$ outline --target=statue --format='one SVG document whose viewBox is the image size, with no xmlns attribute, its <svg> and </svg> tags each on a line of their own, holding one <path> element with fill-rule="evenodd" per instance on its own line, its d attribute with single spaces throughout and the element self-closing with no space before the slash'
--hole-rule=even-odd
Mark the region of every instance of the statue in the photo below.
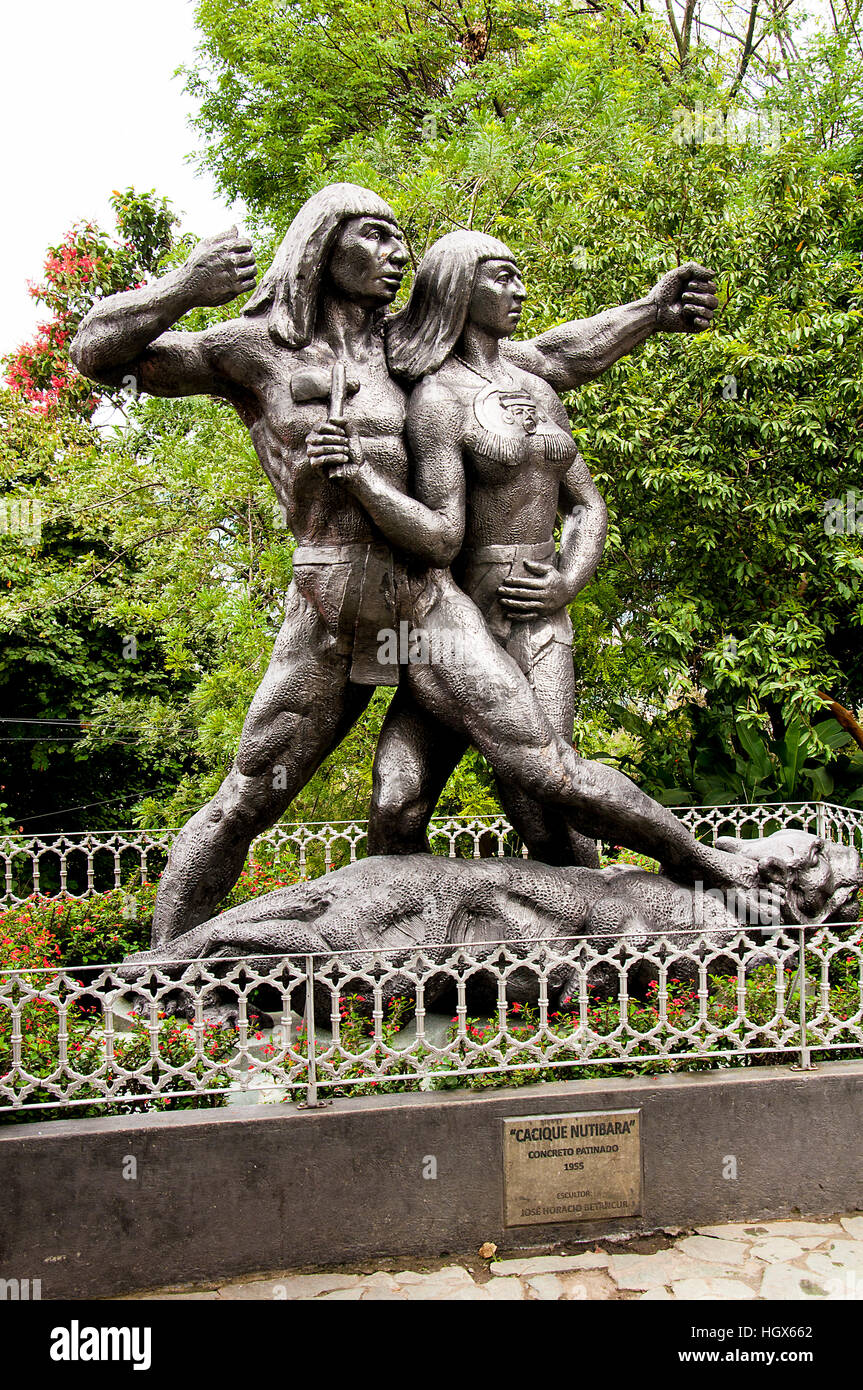
<svg viewBox="0 0 863 1390">
<path fill-rule="evenodd" d="M 620 864 L 597 870 L 503 857 L 476 861 L 420 854 L 395 857 L 371 856 L 316 880 L 277 889 L 227 911 L 175 939 L 170 946 L 128 958 L 118 972 L 130 985 L 157 977 L 182 981 L 187 961 L 205 960 L 210 974 L 216 977 L 240 956 L 266 976 L 278 956 L 341 953 L 341 993 L 371 1000 L 369 981 L 349 974 L 373 968 L 375 951 L 385 952 L 390 970 L 383 986 L 383 1003 L 416 995 L 416 983 L 397 971 L 420 952 L 433 967 L 456 954 L 458 945 L 467 946 L 479 961 L 495 959 L 501 941 L 517 956 L 543 945 L 565 959 L 550 972 L 550 1008 L 577 1011 L 581 979 L 599 997 L 618 997 L 618 966 L 595 956 L 621 945 L 627 949 L 627 993 L 641 996 L 659 973 L 650 955 L 664 940 L 672 978 L 698 981 L 698 963 L 685 951 L 708 940 L 711 974 L 738 968 L 732 949 L 744 934 L 750 944 L 780 927 L 767 916 L 747 922 L 722 897 L 698 892 L 663 875 Z M 784 862 L 794 915 L 809 922 L 855 922 L 859 914 L 858 895 L 863 879 L 858 852 L 800 831 L 782 831 L 758 841 L 722 840 L 728 852 Z M 205 1014 L 211 1021 L 236 1022 L 237 996 L 228 983 L 205 991 Z M 537 972 L 526 967 L 509 975 L 507 1001 L 536 1004 L 540 985 Z M 498 980 L 490 969 L 472 977 L 470 1009 L 495 1009 Z M 433 1006 L 451 985 L 451 977 L 424 969 L 424 1005 Z M 318 1024 L 329 1025 L 333 1006 L 330 990 L 321 986 L 314 1003 Z M 180 985 L 170 1007 L 191 1017 L 192 1004 Z M 747 969 L 775 960 L 775 956 L 750 954 Z M 796 933 L 783 939 L 792 951 Z"/>
<path fill-rule="evenodd" d="M 234 765 L 216 795 L 180 831 L 159 886 L 153 948 L 167 947 L 210 917 L 238 878 L 252 839 L 275 822 L 364 710 L 375 684 L 398 685 L 398 702 L 379 761 L 376 836 L 385 844 L 396 749 L 414 710 L 435 738 L 442 725 L 457 747 L 470 741 L 487 757 L 523 822 L 546 817 L 535 838 L 563 861 L 590 854 L 585 841 L 606 838 L 657 858 L 674 878 L 738 891 L 754 905 L 782 906 L 784 868 L 702 844 L 671 814 L 614 769 L 579 758 L 564 736 L 566 693 L 533 688 L 547 683 L 531 652 L 545 620 L 560 643 L 565 595 L 596 564 L 600 512 L 555 391 L 595 377 L 655 331 L 703 331 L 717 304 L 709 273 L 691 264 L 667 274 L 647 298 L 500 349 L 516 326 L 523 290 L 509 250 L 497 241 L 448 243 L 431 255 L 406 311 L 387 319 L 409 257 L 391 208 L 370 190 L 337 183 L 308 199 L 289 228 L 270 269 L 238 318 L 193 334 L 169 328 L 195 305 L 218 305 L 252 289 L 256 275 L 250 243 L 233 231 L 199 244 L 182 268 L 143 288 L 111 296 L 94 306 L 79 328 L 71 356 L 84 375 L 111 385 L 132 374 L 141 390 L 160 395 L 209 394 L 230 402 L 244 420 L 298 544 L 285 616 L 266 675 L 250 707 Z M 519 631 L 493 634 L 476 604 L 449 573 L 466 533 L 462 450 L 470 462 L 474 492 L 495 468 L 521 470 L 543 498 L 533 519 L 510 498 L 502 526 L 512 519 L 523 564 L 492 597 Z M 566 551 L 562 571 L 549 565 L 555 469 L 572 489 L 573 510 L 592 504 L 583 557 Z M 427 659 L 403 663 L 379 639 L 405 625 L 425 636 Z M 488 534 L 471 520 L 467 527 L 469 551 L 482 550 Z M 481 584 L 466 554 L 461 578 L 481 596 Z M 409 410 L 405 385 L 424 370 L 435 375 L 415 388 Z M 407 492 L 412 464 L 421 476 L 418 499 Z M 422 817 L 432 792 L 419 776 Z M 522 548 L 536 544 L 535 570 Z"/>
</svg>

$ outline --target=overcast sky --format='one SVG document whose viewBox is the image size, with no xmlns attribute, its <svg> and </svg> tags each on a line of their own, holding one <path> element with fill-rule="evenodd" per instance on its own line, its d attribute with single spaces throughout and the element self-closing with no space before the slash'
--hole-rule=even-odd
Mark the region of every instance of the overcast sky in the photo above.
<svg viewBox="0 0 863 1390">
<path fill-rule="evenodd" d="M 198 175 L 185 157 L 195 148 L 196 138 L 187 121 L 193 108 L 173 70 L 193 57 L 196 38 L 189 0 L 6 0 L 0 25 L 5 57 L 0 99 L 5 206 L 0 222 L 0 353 L 8 352 L 31 336 L 38 319 L 47 313 L 27 296 L 26 279 L 40 279 L 45 250 L 76 220 L 89 217 L 113 229 L 108 197 L 114 188 L 158 189 L 183 215 L 183 227 L 204 236 L 242 219 L 242 207 L 231 210 L 216 197 L 211 179 Z"/>
</svg>

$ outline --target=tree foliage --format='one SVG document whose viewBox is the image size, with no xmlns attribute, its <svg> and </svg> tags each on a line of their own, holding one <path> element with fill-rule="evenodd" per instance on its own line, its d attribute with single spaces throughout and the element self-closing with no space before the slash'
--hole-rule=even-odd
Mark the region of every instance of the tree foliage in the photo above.
<svg viewBox="0 0 863 1390">
<path fill-rule="evenodd" d="M 705 8 L 676 7 L 677 34 L 663 11 L 623 3 L 572 8 L 453 0 L 201 1 L 202 58 L 187 80 L 201 101 L 202 154 L 228 196 L 245 198 L 266 256 L 304 197 L 335 178 L 371 185 L 391 201 L 404 226 L 415 265 L 431 239 L 457 225 L 490 229 L 512 246 L 528 277 L 525 334 L 641 296 L 668 267 L 693 258 L 717 270 L 722 308 L 709 335 L 657 338 L 567 400 L 577 438 L 611 510 L 610 540 L 597 578 L 575 602 L 576 740 L 582 752 L 611 759 L 667 801 L 860 796 L 863 736 L 852 714 L 861 701 L 861 360 L 863 297 L 857 10 L 818 33 L 795 31 L 788 5 L 755 10 L 755 23 L 714 45 Z M 53 713 L 73 709 L 90 724 L 74 746 L 79 770 L 105 767 L 116 787 L 119 737 L 135 770 L 137 819 L 177 823 L 212 791 L 227 767 L 278 627 L 292 548 L 243 427 L 223 403 L 122 400 L 123 429 L 101 433 L 70 395 L 34 420 L 25 386 L 13 380 L 6 406 L 22 444 L 5 452 L 6 490 L 38 492 L 53 526 L 0 590 L 0 621 L 11 638 L 6 687 L 25 670 L 37 673 L 26 699 Z M 375 736 L 389 696 L 380 691 L 361 725 L 294 804 L 290 818 L 339 818 L 365 814 Z M 133 235 L 136 280 L 174 263 L 186 243 L 167 244 L 153 206 Z M 471 754 L 446 789 L 441 810 L 494 808 L 488 769 Z M 49 661 L 13 644 L 39 630 L 65 680 L 62 696 L 47 677 Z M 150 667 L 117 662 L 117 635 L 135 633 Z M 112 659 L 87 651 L 85 633 L 111 633 Z M 189 315 L 190 328 L 236 312 L 235 306 Z M 70 622 L 90 676 L 71 668 Z M 40 809 L 15 786 L 12 804 Z M 0 565 L 14 553 L 0 536 Z"/>
</svg>

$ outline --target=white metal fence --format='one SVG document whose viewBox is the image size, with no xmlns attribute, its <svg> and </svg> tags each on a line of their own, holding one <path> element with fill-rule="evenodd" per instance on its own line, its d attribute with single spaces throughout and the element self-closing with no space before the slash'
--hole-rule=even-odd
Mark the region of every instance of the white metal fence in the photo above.
<svg viewBox="0 0 863 1390">
<path fill-rule="evenodd" d="M 528 946 L 502 942 L 393 953 L 382 951 L 184 964 L 179 971 L 149 966 L 131 991 L 126 966 L 0 970 L 0 1112 L 70 1113 L 107 1106 L 126 1110 L 291 1097 L 313 1107 L 323 1094 L 375 1094 L 383 1090 L 426 1089 L 559 1077 L 580 1069 L 660 1070 L 794 1060 L 807 1069 L 815 1055 L 863 1055 L 863 957 L 860 926 L 829 925 L 722 937 L 677 933 L 643 943 L 576 936 Z M 12 908 L 33 893 L 82 898 L 158 874 L 176 831 L 0 838 L 6 892 L 1 904 Z M 863 813 L 823 802 L 677 808 L 678 816 L 701 838 L 762 836 L 780 828 L 799 828 L 863 848 Z M 255 842 L 249 859 L 313 875 L 357 858 L 366 836 L 365 822 L 278 826 Z M 448 856 L 523 853 L 504 817 L 437 819 L 431 832 L 434 848 Z M 211 1021 L 227 1003 L 235 1015 L 229 1023 Z M 272 1026 L 255 1024 L 262 1010 L 272 1017 Z"/>
<path fill-rule="evenodd" d="M 670 933 L 635 948 L 628 940 L 581 936 L 534 944 L 489 943 L 394 952 L 373 951 L 188 963 L 179 970 L 146 965 L 130 987 L 127 967 L 0 972 L 0 1111 L 76 1112 L 87 1106 L 161 1110 L 179 1103 L 293 1099 L 314 1107 L 327 1095 L 376 1094 L 386 1090 L 447 1089 L 455 1085 L 556 1079 L 592 1068 L 634 1073 L 790 1061 L 807 1070 L 815 1058 L 863 1055 L 863 951 L 859 924 L 714 935 Z M 230 1004 L 236 1017 L 229 1023 L 207 1022 L 215 1006 Z"/>
<path fill-rule="evenodd" d="M 178 831 L 171 829 L 70 833 L 47 837 L 21 835 L 0 837 L 0 907 L 18 904 L 33 894 L 81 898 L 126 885 L 133 876 L 142 883 L 159 875 Z M 759 836 L 787 826 L 804 829 L 835 841 L 863 848 L 863 811 L 821 802 L 784 803 L 671 808 L 698 837 L 714 839 L 723 834 Z M 253 841 L 249 862 L 294 867 L 299 876 L 314 876 L 355 860 L 364 851 L 367 821 L 279 824 Z M 432 850 L 453 857 L 524 852 L 505 817 L 499 816 L 436 818 L 429 829 Z"/>
</svg>

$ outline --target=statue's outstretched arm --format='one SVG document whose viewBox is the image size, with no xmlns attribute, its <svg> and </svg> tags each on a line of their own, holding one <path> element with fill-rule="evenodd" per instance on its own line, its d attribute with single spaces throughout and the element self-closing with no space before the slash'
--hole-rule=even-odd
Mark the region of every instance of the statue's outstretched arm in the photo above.
<svg viewBox="0 0 863 1390">
<path fill-rule="evenodd" d="M 566 390 L 597 377 L 656 332 L 703 332 L 709 326 L 718 303 L 712 272 L 694 263 L 687 263 L 665 275 L 644 299 L 610 309 L 590 318 L 565 323 L 531 340 L 508 342 L 502 346 L 503 354 L 518 365 L 549 382 L 557 390 Z"/>
<path fill-rule="evenodd" d="M 607 532 L 607 509 L 583 459 L 578 454 L 564 478 L 560 490 L 559 509 L 563 518 L 557 567 L 540 561 L 524 560 L 525 573 L 511 576 L 499 587 L 498 595 L 505 610 L 514 618 L 525 620 L 553 614 L 572 601 L 591 579 L 601 559 Z"/>
<path fill-rule="evenodd" d="M 415 386 L 407 410 L 406 440 L 414 467 L 414 496 L 407 495 L 363 457 L 362 440 L 340 420 L 330 420 L 311 433 L 307 440 L 308 455 L 313 464 L 324 469 L 328 477 L 340 480 L 366 510 L 373 521 L 393 545 L 435 567 L 447 568 L 461 549 L 465 523 L 465 478 L 461 444 L 463 409 L 448 392 L 433 381 Z"/>
<path fill-rule="evenodd" d="M 192 308 L 219 306 L 252 289 L 255 282 L 255 264 L 251 244 L 234 229 L 200 242 L 182 266 L 149 285 L 110 296 L 96 303 L 81 323 L 71 347 L 71 359 L 82 374 L 103 385 L 119 386 L 132 376 L 137 390 L 170 397 L 216 391 L 230 374 L 231 347 L 240 332 L 235 320 L 198 333 L 170 333 L 165 331 Z"/>
</svg>

